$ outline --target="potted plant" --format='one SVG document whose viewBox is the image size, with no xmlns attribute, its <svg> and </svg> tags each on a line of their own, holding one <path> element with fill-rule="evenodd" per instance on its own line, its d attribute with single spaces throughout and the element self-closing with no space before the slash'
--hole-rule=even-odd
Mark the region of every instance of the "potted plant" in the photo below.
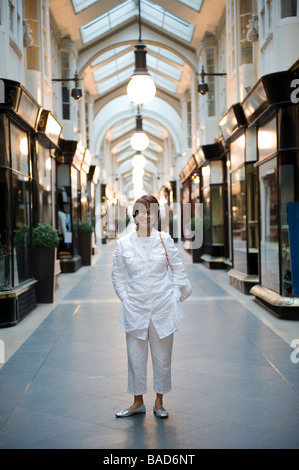
<svg viewBox="0 0 299 470">
<path fill-rule="evenodd" d="M 38 281 L 36 292 L 37 302 L 40 303 L 53 303 L 54 299 L 55 283 L 55 264 L 57 248 L 59 243 L 59 238 L 57 229 L 49 225 L 41 223 L 38 223 L 38 225 L 32 229 L 32 234 L 33 272 L 34 276 Z"/>
<path fill-rule="evenodd" d="M 78 229 L 79 237 L 79 252 L 82 258 L 82 265 L 91 265 L 92 245 L 92 238 L 93 228 L 90 222 L 86 220 L 83 220 L 79 225 Z"/>
</svg>

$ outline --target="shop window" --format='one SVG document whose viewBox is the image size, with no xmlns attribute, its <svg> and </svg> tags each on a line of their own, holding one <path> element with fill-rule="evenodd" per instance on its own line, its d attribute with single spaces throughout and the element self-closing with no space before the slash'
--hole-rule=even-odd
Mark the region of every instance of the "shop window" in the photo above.
<svg viewBox="0 0 299 470">
<path fill-rule="evenodd" d="M 9 0 L 8 11 L 8 20 L 9 28 L 11 33 L 14 34 L 15 30 L 14 26 L 14 22 L 15 6 L 11 0 Z"/>
<path fill-rule="evenodd" d="M 258 256 L 259 246 L 258 223 L 258 189 L 257 170 L 253 164 L 247 164 L 246 167 L 247 189 L 247 206 L 248 242 L 248 274 L 253 275 L 258 275 Z"/>
<path fill-rule="evenodd" d="M 207 79 L 208 84 L 209 88 L 208 97 L 208 116 L 215 116 L 215 78 L 212 76 L 208 76 Z M 207 62 L 207 73 L 213 73 L 215 72 L 214 68 L 215 56 L 214 58 L 215 54 L 214 48 L 208 48 L 206 52 Z"/>
<path fill-rule="evenodd" d="M 80 220 L 80 175 L 79 171 L 75 168 L 71 166 L 71 189 L 72 209 L 73 233 L 72 231 L 73 254 L 78 254 L 78 228 Z"/>
<path fill-rule="evenodd" d="M 70 120 L 70 92 L 68 84 L 68 82 L 62 82 L 62 90 L 61 88 L 62 96 L 62 118 L 66 120 Z M 68 52 L 63 51 L 62 53 L 61 51 L 61 73 L 62 78 L 70 78 L 69 56 Z"/>
<path fill-rule="evenodd" d="M 295 189 L 296 167 L 295 169 L 296 157 L 294 154 L 286 154 L 281 156 L 280 184 L 281 192 L 281 246 L 282 268 L 281 272 L 282 278 L 282 294 L 288 296 L 293 294 L 292 286 L 291 259 L 291 255 L 289 235 L 288 210 L 288 202 L 296 202 Z"/>
<path fill-rule="evenodd" d="M 192 146 L 192 106 L 191 101 L 188 101 L 187 104 L 187 142 L 188 148 L 191 148 Z"/>
<path fill-rule="evenodd" d="M 86 147 L 89 148 L 90 146 L 90 136 L 89 119 L 89 101 L 85 102 L 85 114 L 86 132 Z"/>
<path fill-rule="evenodd" d="M 15 286 L 27 280 L 32 277 L 30 258 L 31 254 L 30 231 L 30 219 L 31 197 L 30 188 L 31 182 L 29 176 L 29 145 L 27 133 L 21 130 L 11 123 L 10 128 L 11 155 L 12 177 L 12 194 L 11 207 L 13 238 L 13 285 Z"/>
<path fill-rule="evenodd" d="M 31 278 L 32 278 L 30 256 L 31 256 L 30 229 L 30 185 L 29 178 L 19 174 L 13 173 L 12 178 L 12 223 L 14 231 L 14 286 L 15 286 Z"/>
<path fill-rule="evenodd" d="M 281 0 L 281 18 L 291 17 L 293 16 L 297 16 L 297 0 Z"/>
<path fill-rule="evenodd" d="M 10 137 L 11 147 L 11 163 L 13 170 L 19 171 L 25 175 L 29 175 L 29 161 L 28 156 L 29 152 L 28 139 L 27 133 L 18 129 L 17 127 L 12 124 L 10 126 L 10 131 L 11 139 Z"/>
<path fill-rule="evenodd" d="M 246 209 L 245 180 L 245 167 L 243 166 L 231 174 L 231 191 L 232 197 L 231 201 L 232 207 L 232 223 L 233 245 L 233 261 L 234 269 L 247 274 L 247 253 Z"/>
<path fill-rule="evenodd" d="M 253 62 L 253 50 L 252 43 L 246 39 L 247 30 L 247 26 L 252 16 L 252 0 L 240 0 L 240 34 L 241 56 L 241 64 L 248 64 Z"/>
<path fill-rule="evenodd" d="M 9 171 L 4 169 L 0 169 L 0 215 L 1 213 L 0 222 L 0 290 L 5 289 L 11 287 L 12 283 L 11 276 L 11 258 L 12 260 L 11 251 L 11 231 L 9 212 L 8 199 L 8 195 L 10 186 L 10 182 Z"/>
<path fill-rule="evenodd" d="M 224 208 L 223 199 L 223 185 L 211 185 L 212 211 L 211 215 L 212 217 L 212 244 L 224 244 L 224 213 L 223 206 Z"/>
<path fill-rule="evenodd" d="M 208 245 L 212 244 L 211 223 L 211 216 L 210 211 L 211 203 L 210 199 L 211 197 L 210 190 L 210 186 L 206 186 L 208 187 L 203 188 L 203 223 L 204 239 L 204 243 Z"/>
<path fill-rule="evenodd" d="M 261 33 L 261 37 L 264 38 L 269 33 L 273 26 L 274 18 L 274 0 L 262 0 L 261 2 L 260 15 Z"/>
<path fill-rule="evenodd" d="M 238 167 L 243 164 L 244 164 L 245 156 L 245 134 L 242 134 L 241 136 L 231 143 L 231 168 L 232 170 Z"/>
<path fill-rule="evenodd" d="M 261 260 L 261 278 L 263 286 L 280 294 L 279 263 L 279 255 L 278 210 L 278 197 L 277 174 L 277 160 L 276 157 L 260 165 L 259 169 L 260 191 L 261 228 L 261 238 L 260 242 Z"/>
<path fill-rule="evenodd" d="M 277 142 L 276 121 L 276 117 L 270 121 L 270 122 L 263 126 L 258 129 L 258 140 L 259 156 L 259 160 L 261 160 L 276 152 L 277 150 Z"/>
<path fill-rule="evenodd" d="M 49 149 L 46 149 L 39 144 L 38 157 L 38 177 L 39 185 L 38 196 L 39 200 L 38 207 L 38 221 L 46 224 L 53 225 L 52 214 L 52 159 L 50 155 Z"/>
</svg>

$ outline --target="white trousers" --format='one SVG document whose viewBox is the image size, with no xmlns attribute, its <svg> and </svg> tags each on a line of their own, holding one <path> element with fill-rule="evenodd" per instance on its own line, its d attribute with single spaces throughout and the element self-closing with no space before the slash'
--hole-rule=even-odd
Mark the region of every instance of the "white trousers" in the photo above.
<svg viewBox="0 0 299 470">
<path fill-rule="evenodd" d="M 147 391 L 147 373 L 148 351 L 148 345 L 150 345 L 153 368 L 153 387 L 155 393 L 164 394 L 171 391 L 171 361 L 173 341 L 173 334 L 165 338 L 160 339 L 156 331 L 152 322 L 150 321 L 148 332 L 146 340 L 142 340 L 132 336 L 127 333 L 126 336 L 127 347 L 128 367 L 128 393 L 135 395 L 144 395 Z"/>
</svg>

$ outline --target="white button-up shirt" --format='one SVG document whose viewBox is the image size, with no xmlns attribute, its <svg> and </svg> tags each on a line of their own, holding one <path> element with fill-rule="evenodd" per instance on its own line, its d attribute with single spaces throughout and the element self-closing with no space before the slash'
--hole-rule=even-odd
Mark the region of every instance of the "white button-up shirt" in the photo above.
<svg viewBox="0 0 299 470">
<path fill-rule="evenodd" d="M 113 258 L 112 277 L 112 282 L 116 293 L 122 302 L 119 315 L 118 325 L 124 331 L 140 339 L 146 339 L 148 327 L 151 319 L 160 338 L 167 337 L 179 328 L 184 313 L 180 300 L 180 292 L 179 287 L 186 285 L 187 277 L 178 251 L 171 236 L 165 232 L 161 232 L 162 237 L 173 273 L 173 279 L 171 279 L 167 271 L 166 253 L 157 230 L 153 228 L 150 237 L 138 237 L 136 230 L 117 240 Z"/>
</svg>

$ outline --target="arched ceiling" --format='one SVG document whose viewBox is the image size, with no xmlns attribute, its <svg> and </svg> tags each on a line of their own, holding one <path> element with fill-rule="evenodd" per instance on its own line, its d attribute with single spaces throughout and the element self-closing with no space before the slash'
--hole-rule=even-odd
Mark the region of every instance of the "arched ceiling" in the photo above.
<svg viewBox="0 0 299 470">
<path fill-rule="evenodd" d="M 135 153 L 130 147 L 129 140 L 135 128 L 136 105 L 131 104 L 126 94 L 126 86 L 134 70 L 134 47 L 138 39 L 138 0 L 49 0 L 51 13 L 61 38 L 69 38 L 73 42 L 78 55 L 78 74 L 84 77 L 84 90 L 94 98 L 94 115 L 95 153 L 101 154 L 105 141 L 110 142 L 111 156 L 117 165 L 117 174 L 126 182 L 128 178 L 128 161 Z M 159 172 L 157 163 L 163 156 L 163 143 L 168 137 L 175 152 L 180 153 L 181 137 L 181 99 L 190 88 L 191 72 L 197 72 L 197 50 L 206 31 L 214 32 L 225 8 L 225 0 L 141 0 L 142 40 L 147 48 L 147 67 L 157 87 L 157 93 L 152 103 L 142 107 L 143 127 L 150 140 L 150 147 L 144 154 L 147 160 L 147 166 L 144 181 Z"/>
</svg>

